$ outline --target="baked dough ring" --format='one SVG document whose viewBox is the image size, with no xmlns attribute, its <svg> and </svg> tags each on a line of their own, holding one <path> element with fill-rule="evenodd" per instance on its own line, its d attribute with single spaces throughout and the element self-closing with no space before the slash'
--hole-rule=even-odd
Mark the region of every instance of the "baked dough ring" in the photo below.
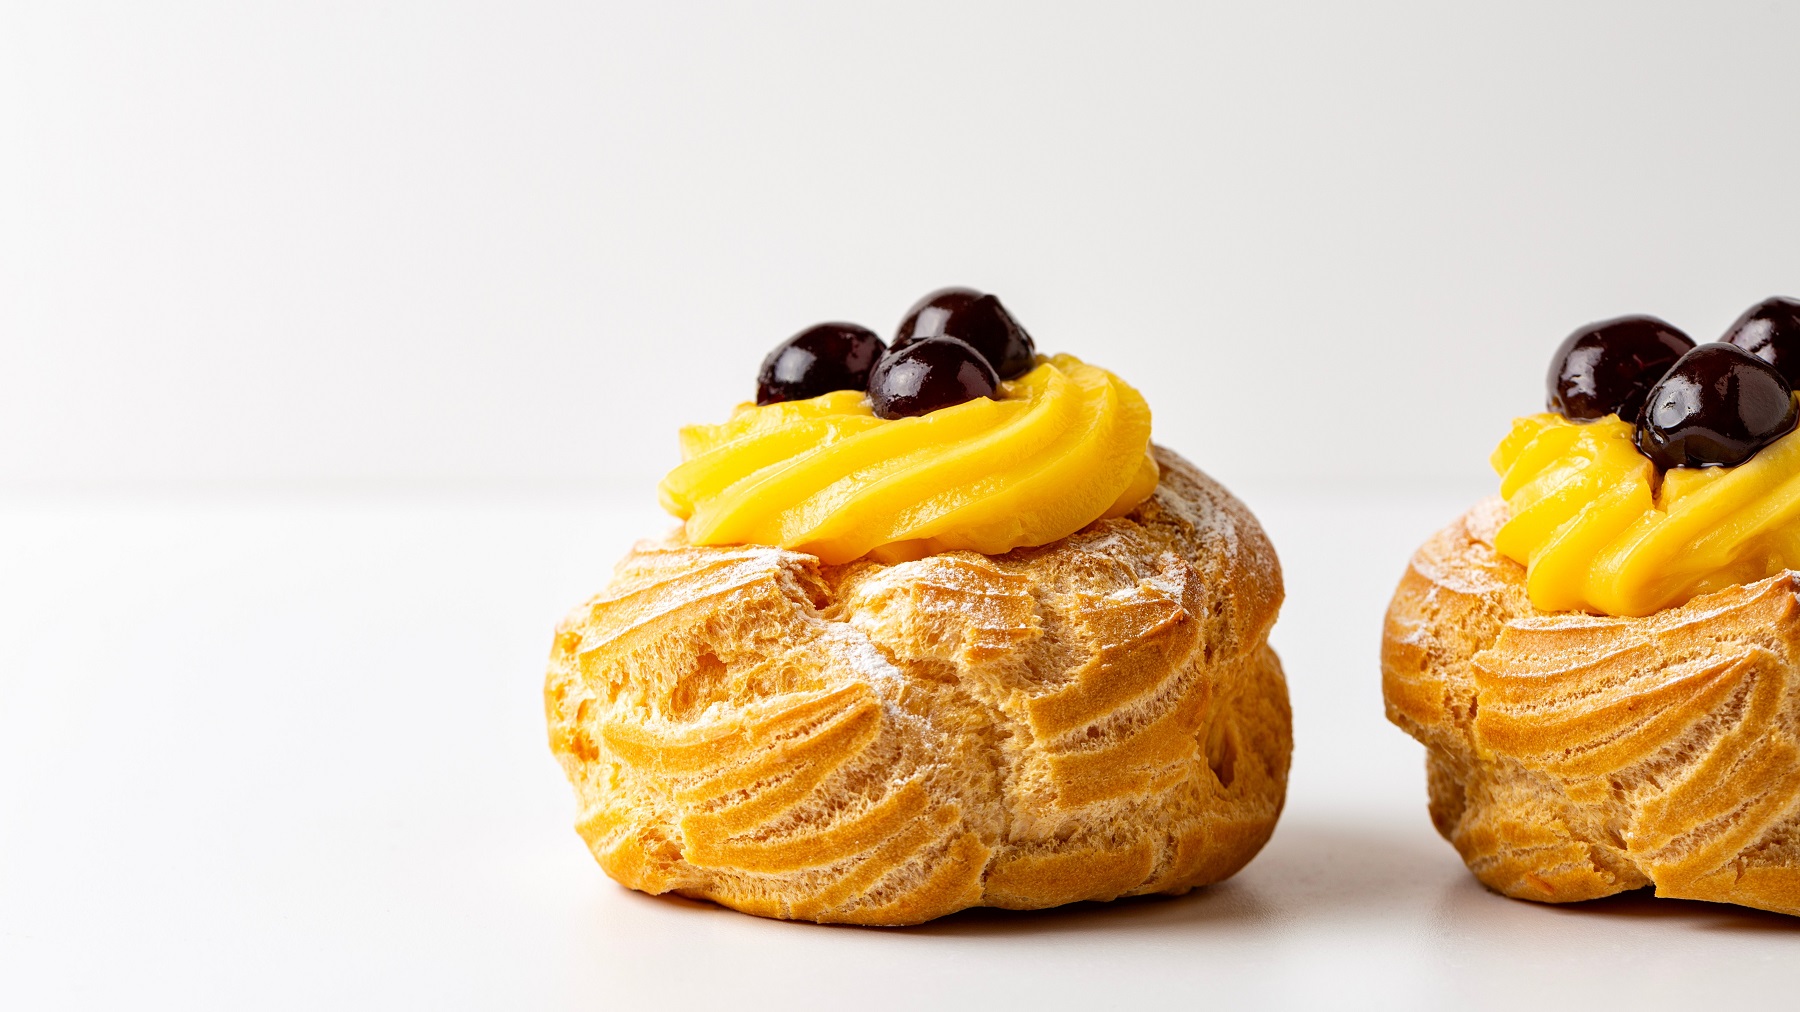
<svg viewBox="0 0 1800 1012">
<path fill-rule="evenodd" d="M 1065 540 L 996 557 L 958 550 L 892 566 L 861 560 L 837 567 L 775 547 L 690 547 L 679 537 L 639 544 L 619 565 L 609 590 L 573 612 L 558 628 L 545 689 L 550 740 L 580 799 L 578 830 L 607 874 L 633 889 L 703 898 L 758 915 L 829 922 L 908 925 L 978 904 L 1023 909 L 1149 893 L 1181 893 L 1236 873 L 1267 841 L 1283 803 L 1292 727 L 1282 670 L 1266 639 L 1283 595 L 1278 562 L 1265 536 L 1245 506 L 1181 458 L 1156 448 L 1163 475 L 1156 493 L 1125 518 L 1098 521 Z"/>
<path fill-rule="evenodd" d="M 1389 718 L 1426 745 L 1431 818 L 1481 882 L 1511 897 L 1554 902 L 1584 900 L 1654 884 L 1658 896 L 1711 900 L 1800 915 L 1800 678 L 1800 575 L 1792 572 L 1719 591 L 1642 618 L 1536 612 L 1525 599 L 1524 568 L 1494 552 L 1493 534 L 1507 516 L 1504 502 L 1492 498 L 1428 541 L 1415 555 L 1389 607 L 1383 638 L 1384 693 Z"/>
</svg>

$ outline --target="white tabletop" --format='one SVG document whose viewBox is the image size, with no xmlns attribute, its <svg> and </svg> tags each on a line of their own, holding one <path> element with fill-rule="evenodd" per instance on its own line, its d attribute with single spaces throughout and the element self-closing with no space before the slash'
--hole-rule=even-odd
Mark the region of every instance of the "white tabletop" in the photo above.
<svg viewBox="0 0 1800 1012">
<path fill-rule="evenodd" d="M 1230 1007 L 1507 1007 L 1604 999 L 1645 1007 L 1714 1007 L 1727 998 L 1793 1008 L 1800 919 L 1636 895 L 1561 909 L 1506 900 L 1479 887 L 1425 818 L 1421 749 L 1382 719 L 1376 660 L 1380 615 L 1409 550 L 1465 500 L 1461 495 L 1364 496 L 1328 507 L 1315 495 L 1249 495 L 1283 555 L 1289 596 L 1274 638 L 1289 671 L 1298 740 L 1287 812 L 1269 847 L 1235 880 L 1188 896 L 1024 914 L 974 911 L 906 931 L 823 927 L 761 920 L 703 904 L 631 893 L 605 879 L 570 827 L 574 802 L 544 742 L 539 684 L 554 621 L 600 585 L 628 542 L 665 524 L 645 498 L 624 509 L 597 495 L 254 498 L 15 498 L 0 504 L 0 1005 L 9 1008 L 733 1008 L 978 1006 L 1129 1007 L 1141 999 Z"/>
</svg>

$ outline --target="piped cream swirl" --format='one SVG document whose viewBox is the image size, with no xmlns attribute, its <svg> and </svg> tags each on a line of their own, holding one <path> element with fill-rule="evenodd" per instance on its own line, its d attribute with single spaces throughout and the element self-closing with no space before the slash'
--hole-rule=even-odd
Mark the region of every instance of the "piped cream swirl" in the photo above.
<svg viewBox="0 0 1800 1012">
<path fill-rule="evenodd" d="M 1527 567 L 1527 591 L 1538 610 L 1583 610 L 1623 616 L 1645 615 L 1723 587 L 1750 582 L 1800 566 L 1800 431 L 1787 434 L 1735 467 L 1673 468 L 1661 475 L 1633 444 L 1633 426 L 1615 416 L 1580 424 L 1550 413 L 1519 418 L 1492 456 L 1511 515 L 1495 536 L 1495 549 Z"/>
<path fill-rule="evenodd" d="M 991 554 L 1050 543 L 1101 518 L 1126 514 L 1154 490 L 1159 472 L 1148 451 L 1152 415 L 1140 394 L 1113 374 L 1067 355 L 1044 358 L 1029 373 L 1000 385 L 998 399 L 980 398 L 915 417 L 889 420 L 876 417 L 861 392 L 843 390 L 807 400 L 761 406 L 742 404 L 724 424 L 686 426 L 680 434 L 684 462 L 663 478 L 658 494 L 665 509 L 686 521 L 686 538 L 693 544 L 767 544 L 812 553 L 830 565 L 870 555 L 890 562 L 960 548 Z"/>
</svg>

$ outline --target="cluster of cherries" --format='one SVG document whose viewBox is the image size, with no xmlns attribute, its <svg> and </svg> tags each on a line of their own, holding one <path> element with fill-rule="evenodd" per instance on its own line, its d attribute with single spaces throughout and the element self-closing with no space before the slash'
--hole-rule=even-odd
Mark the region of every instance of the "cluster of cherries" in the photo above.
<svg viewBox="0 0 1800 1012">
<path fill-rule="evenodd" d="M 1558 349 L 1548 376 L 1548 408 L 1573 420 L 1592 420 L 1614 413 L 1635 423 L 1636 446 L 1660 468 L 1735 466 L 1795 428 L 1797 416 L 1792 393 L 1800 381 L 1800 301 L 1775 296 L 1748 309 L 1718 342 L 1699 345 L 1668 323 L 1651 316 L 1628 316 L 1591 324 L 1572 333 Z"/>
<path fill-rule="evenodd" d="M 800 332 L 771 350 L 759 369 L 757 405 L 810 398 L 838 390 L 866 390 L 876 416 L 887 419 L 914 416 L 996 393 L 999 380 L 1016 378 L 1034 366 L 1035 346 L 1030 336 L 993 295 L 955 286 L 935 291 L 914 304 L 901 323 L 891 347 L 866 328 L 850 323 L 823 323 Z"/>
</svg>

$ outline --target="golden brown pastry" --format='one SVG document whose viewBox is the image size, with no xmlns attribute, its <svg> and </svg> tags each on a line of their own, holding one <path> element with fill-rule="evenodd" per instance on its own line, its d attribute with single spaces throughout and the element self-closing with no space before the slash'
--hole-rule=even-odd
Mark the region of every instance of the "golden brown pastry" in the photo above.
<svg viewBox="0 0 1800 1012">
<path fill-rule="evenodd" d="M 1496 534 L 1509 517 L 1505 502 L 1486 501 L 1426 543 L 1413 558 L 1389 608 L 1383 636 L 1383 684 L 1389 718 L 1427 746 L 1430 817 L 1483 883 L 1511 897 L 1556 902 L 1589 899 L 1653 884 L 1659 896 L 1711 900 L 1800 915 L 1800 605 L 1800 575 L 1790 571 L 1715 591 L 1638 618 L 1534 610 L 1527 593 L 1526 567 L 1495 552 Z"/>
<path fill-rule="evenodd" d="M 612 585 L 558 627 L 545 690 L 551 744 L 580 797 L 579 831 L 606 872 L 632 889 L 704 898 L 757 915 L 831 922 L 907 925 L 976 905 L 1024 909 L 1150 893 L 1181 893 L 1237 872 L 1269 838 L 1282 805 L 1292 741 L 1282 669 L 1266 641 L 1283 593 L 1272 546 L 1244 506 L 1178 456 L 1156 447 L 1156 491 L 1122 518 L 1098 520 L 1054 543 L 991 556 L 959 549 L 886 565 L 866 558 L 827 566 L 812 554 L 770 547 L 689 545 L 677 534 L 640 545 L 618 566 Z"/>
<path fill-rule="evenodd" d="M 1391 602 L 1383 637 L 1384 692 L 1389 718 L 1427 746 L 1430 816 L 1481 882 L 1511 897 L 1556 902 L 1590 899 L 1650 885 L 1658 896 L 1711 900 L 1800 915 L 1800 605 L 1800 395 L 1800 301 L 1774 297 L 1749 308 L 1717 342 L 1700 343 L 1656 316 L 1623 316 L 1578 327 L 1556 349 L 1546 379 L 1546 411 L 1517 418 L 1491 456 L 1500 491 L 1419 549 Z"/>
</svg>

